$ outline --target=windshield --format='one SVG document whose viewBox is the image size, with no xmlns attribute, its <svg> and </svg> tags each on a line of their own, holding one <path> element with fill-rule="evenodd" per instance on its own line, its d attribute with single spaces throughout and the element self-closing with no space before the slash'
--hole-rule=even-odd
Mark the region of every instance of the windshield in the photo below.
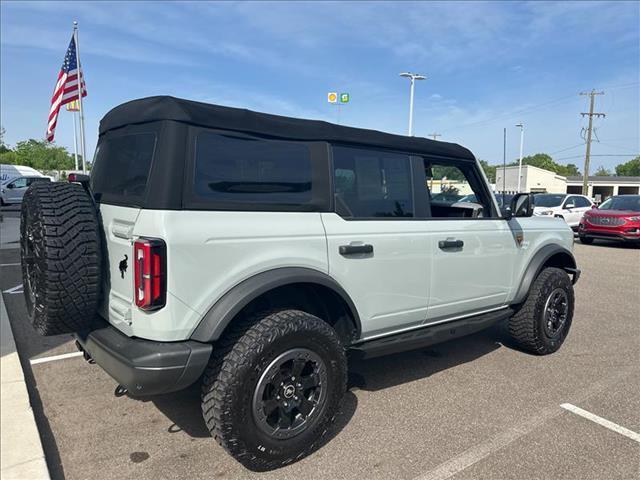
<svg viewBox="0 0 640 480">
<path fill-rule="evenodd" d="M 640 196 L 632 195 L 618 196 L 611 197 L 601 204 L 598 209 L 603 210 L 622 210 L 627 211 L 640 212 Z"/>
<path fill-rule="evenodd" d="M 560 194 L 540 194 L 534 196 L 534 206 L 539 207 L 553 207 L 560 206 L 563 200 L 565 199 L 566 195 Z"/>
</svg>

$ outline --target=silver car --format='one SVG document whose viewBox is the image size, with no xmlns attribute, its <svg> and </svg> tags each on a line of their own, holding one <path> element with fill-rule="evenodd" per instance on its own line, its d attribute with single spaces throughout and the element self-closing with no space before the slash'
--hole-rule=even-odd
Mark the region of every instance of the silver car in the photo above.
<svg viewBox="0 0 640 480">
<path fill-rule="evenodd" d="M 22 176 L 18 177 L 15 177 L 3 183 L 0 189 L 0 203 L 3 205 L 21 203 L 25 192 L 29 186 L 35 182 L 49 182 L 52 180 L 48 177 L 28 176 Z"/>
</svg>

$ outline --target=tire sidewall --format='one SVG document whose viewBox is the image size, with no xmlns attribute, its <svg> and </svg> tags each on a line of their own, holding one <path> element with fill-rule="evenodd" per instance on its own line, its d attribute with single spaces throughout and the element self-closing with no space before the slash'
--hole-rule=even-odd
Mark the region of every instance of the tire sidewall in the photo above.
<svg viewBox="0 0 640 480">
<path fill-rule="evenodd" d="M 47 299 L 42 297 L 44 293 L 39 287 L 39 282 L 47 280 L 42 278 L 43 272 L 41 265 L 44 253 L 41 249 L 43 233 L 42 230 L 42 222 L 37 214 L 40 210 L 38 203 L 38 196 L 33 194 L 36 183 L 33 187 L 29 188 L 25 193 L 21 207 L 20 238 L 21 266 L 23 279 L 23 290 L 28 317 L 35 327 L 38 322 L 38 310 L 42 311 L 42 304 Z M 26 253 L 25 248 L 25 243 L 29 234 L 34 236 L 32 256 L 34 256 L 34 260 L 31 272 L 32 276 L 30 284 L 26 281 L 27 275 L 27 267 L 24 258 Z M 33 293 L 34 301 L 31 300 L 30 293 Z"/>
<path fill-rule="evenodd" d="M 557 351 L 565 341 L 571 327 L 575 302 L 573 286 L 568 276 L 564 271 L 555 268 L 551 268 L 546 271 L 548 274 L 539 276 L 537 282 L 539 282 L 535 308 L 534 320 L 535 334 L 539 353 L 547 354 Z M 567 312 L 567 318 L 560 330 L 554 335 L 550 337 L 547 333 L 545 327 L 545 320 L 544 316 L 546 303 L 551 293 L 558 288 L 562 288 L 565 292 L 567 296 L 568 307 Z"/>
<path fill-rule="evenodd" d="M 258 458 L 265 465 L 284 465 L 292 462 L 312 448 L 325 432 L 337 409 L 346 387 L 346 360 L 341 359 L 344 355 L 344 351 L 337 338 L 332 338 L 315 329 L 300 329 L 274 338 L 262 348 L 256 349 L 234 374 L 238 379 L 231 390 L 227 392 L 225 406 L 229 408 L 230 414 L 226 422 L 230 427 L 227 433 L 238 442 L 239 450 Z M 320 356 L 327 370 L 327 390 L 324 402 L 307 427 L 300 433 L 288 439 L 276 439 L 261 430 L 255 422 L 252 406 L 253 396 L 261 376 L 274 359 L 283 353 L 294 348 L 307 348 Z M 302 314 L 313 319 L 312 323 L 321 322 L 325 328 L 331 329 L 323 321 L 307 314 Z M 255 461 L 250 467 L 256 469 Z"/>
</svg>

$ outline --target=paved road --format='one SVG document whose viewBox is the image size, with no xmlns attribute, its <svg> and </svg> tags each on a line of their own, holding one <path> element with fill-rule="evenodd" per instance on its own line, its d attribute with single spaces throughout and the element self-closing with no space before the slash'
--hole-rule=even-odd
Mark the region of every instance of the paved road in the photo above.
<svg viewBox="0 0 640 480">
<path fill-rule="evenodd" d="M 350 365 L 350 386 L 329 442 L 311 456 L 286 468 L 262 474 L 252 473 L 233 460 L 211 439 L 201 418 L 198 388 L 145 401 L 113 396 L 115 384 L 102 370 L 75 357 L 30 365 L 28 361 L 76 351 L 69 336 L 43 338 L 36 335 L 26 321 L 22 294 L 3 293 L 28 382 L 52 477 L 73 479 L 98 478 L 158 479 L 162 478 L 367 479 L 634 479 L 640 473 L 640 443 L 559 407 L 567 402 L 633 431 L 640 432 L 640 249 L 598 245 L 576 245 L 576 256 L 584 274 L 577 286 L 574 324 L 567 342 L 557 354 L 541 358 L 513 350 L 495 329 L 431 348 Z M 16 248 L 0 250 L 1 275 L 0 286 L 4 292 L 21 284 Z"/>
</svg>

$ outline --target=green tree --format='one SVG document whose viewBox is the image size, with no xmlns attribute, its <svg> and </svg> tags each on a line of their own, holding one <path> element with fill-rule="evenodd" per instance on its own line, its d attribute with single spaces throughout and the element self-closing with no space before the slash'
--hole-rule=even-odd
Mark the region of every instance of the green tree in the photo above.
<svg viewBox="0 0 640 480">
<path fill-rule="evenodd" d="M 575 164 L 562 165 L 554 161 L 552 157 L 545 153 L 536 153 L 535 155 L 529 156 L 523 158 L 523 165 L 529 165 L 547 170 L 563 176 L 575 176 L 580 175 L 580 172 Z M 518 165 L 518 161 L 514 161 L 510 166 Z"/>
<path fill-rule="evenodd" d="M 529 165 L 558 173 L 560 165 L 553 161 L 552 157 L 550 155 L 543 153 L 537 153 L 532 156 L 527 156 L 523 158 L 522 163 L 524 165 Z M 517 165 L 519 162 L 513 162 Z"/>
<path fill-rule="evenodd" d="M 633 159 L 625 163 L 620 164 L 615 167 L 616 175 L 621 176 L 640 176 L 640 156 L 638 156 Z"/>
<path fill-rule="evenodd" d="M 28 166 L 43 171 L 62 170 L 75 168 L 73 158 L 65 148 L 51 144 L 43 140 L 28 139 L 30 140 L 18 142 L 14 150 L 8 152 L 0 153 L 0 158 L 3 163 L 15 164 Z"/>
<path fill-rule="evenodd" d="M 564 166 L 565 173 L 561 173 L 562 175 L 569 176 L 578 176 L 582 174 L 576 165 L 571 163 Z"/>
<path fill-rule="evenodd" d="M 597 176 L 611 176 L 611 172 L 609 170 L 602 166 L 599 166 L 594 175 Z"/>
<path fill-rule="evenodd" d="M 10 151 L 10 148 L 6 145 L 4 140 L 6 131 L 4 127 L 0 126 L 0 154 L 3 153 Z"/>
</svg>

